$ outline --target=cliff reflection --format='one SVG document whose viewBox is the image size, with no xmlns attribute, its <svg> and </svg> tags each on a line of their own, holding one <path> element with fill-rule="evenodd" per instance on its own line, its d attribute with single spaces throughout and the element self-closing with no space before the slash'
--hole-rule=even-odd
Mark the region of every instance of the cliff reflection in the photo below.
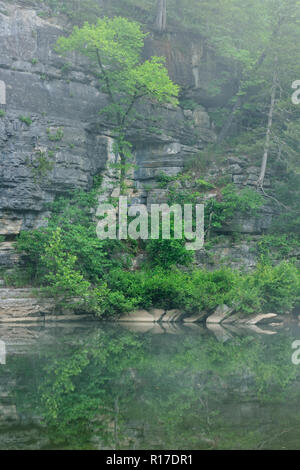
<svg viewBox="0 0 300 470">
<path fill-rule="evenodd" d="M 200 328 L 160 334 L 127 330 L 118 326 L 98 327 L 94 324 L 90 327 L 15 328 L 6 341 L 7 354 L 6 363 L 0 366 L 0 448 L 127 449 L 230 449 L 299 448 L 300 413 L 297 405 L 300 386 L 300 368 L 291 363 L 292 345 L 296 332 L 282 330 L 273 335 L 259 335 L 249 331 L 227 331 L 227 338 L 218 336 L 211 331 Z"/>
</svg>

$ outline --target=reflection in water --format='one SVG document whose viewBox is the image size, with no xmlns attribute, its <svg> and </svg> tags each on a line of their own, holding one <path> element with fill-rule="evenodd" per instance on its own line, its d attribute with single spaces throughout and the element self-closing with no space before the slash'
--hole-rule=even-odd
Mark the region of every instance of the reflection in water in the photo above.
<svg viewBox="0 0 300 470">
<path fill-rule="evenodd" d="M 6 348 L 6 364 L 0 365 L 0 449 L 7 449 L 271 449 L 300 449 L 300 411 L 298 406 L 300 387 L 300 367 L 292 363 L 292 344 L 300 335 L 296 327 L 259 332 L 246 329 L 212 327 L 210 331 L 195 325 L 164 330 L 158 326 L 132 325 L 114 325 L 98 326 L 92 325 L 0 328 L 0 337 Z"/>
</svg>

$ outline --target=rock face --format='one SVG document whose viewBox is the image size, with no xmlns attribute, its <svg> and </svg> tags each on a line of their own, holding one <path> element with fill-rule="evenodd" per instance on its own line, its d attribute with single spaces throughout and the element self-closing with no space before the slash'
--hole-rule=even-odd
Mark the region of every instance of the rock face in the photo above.
<svg viewBox="0 0 300 470">
<path fill-rule="evenodd" d="M 0 211 L 0 240 L 0 269 L 14 267 L 20 260 L 13 247 L 14 238 L 23 230 L 35 228 L 46 225 L 49 214 L 45 208 L 45 204 L 53 201 L 56 196 L 76 188 L 90 189 L 94 176 L 102 173 L 103 179 L 104 198 L 118 195 L 116 174 L 109 165 L 115 158 L 112 151 L 113 143 L 107 123 L 101 122 L 99 113 L 107 103 L 107 97 L 99 91 L 97 79 L 91 72 L 86 59 L 73 55 L 67 59 L 59 57 L 54 50 L 56 39 L 71 27 L 61 18 L 42 19 L 38 14 L 41 7 L 40 2 L 0 1 L 0 110 Z M 129 195 L 132 203 L 163 203 L 167 201 L 167 194 L 157 181 L 158 175 L 176 176 L 190 159 L 216 139 L 214 128 L 207 111 L 224 104 L 234 91 L 233 83 L 225 85 L 217 96 L 212 97 L 208 92 L 210 81 L 227 68 L 209 53 L 200 37 L 170 30 L 166 35 L 160 35 L 151 30 L 147 39 L 144 52 L 145 58 L 155 55 L 164 55 L 172 79 L 181 85 L 184 102 L 193 101 L 192 109 L 166 107 L 157 111 L 150 104 L 139 109 L 143 119 L 129 131 L 136 167 L 128 177 Z M 246 157 L 229 157 L 222 167 L 204 170 L 203 179 L 211 173 L 225 175 L 239 187 L 255 185 L 259 169 L 252 166 Z M 225 232 L 239 232 L 252 235 L 259 234 L 268 227 L 272 219 L 272 208 L 264 207 L 264 217 L 234 220 L 230 226 L 224 228 Z M 219 257 L 237 258 L 249 268 L 255 266 L 255 256 L 245 244 L 239 247 L 218 246 L 216 256 L 216 264 Z M 198 264 L 207 266 L 211 263 L 204 253 L 198 252 Z M 271 183 L 269 174 L 265 186 Z M 43 162 L 47 162 L 47 168 L 43 168 Z M 239 267 L 238 261 L 233 267 Z"/>
<path fill-rule="evenodd" d="M 96 124 L 99 120 L 99 112 L 106 104 L 106 97 L 98 91 L 96 77 L 89 75 L 86 61 L 75 57 L 67 63 L 54 52 L 54 46 L 58 37 L 63 34 L 63 28 L 57 24 L 40 18 L 33 6 L 25 8 L 23 3 L 0 2 L 0 105 L 6 115 L 0 118 L 0 235 L 7 237 L 15 236 L 22 230 L 41 226 L 47 217 L 44 206 L 56 196 L 74 188 L 89 188 L 92 183 L 92 177 L 104 170 L 111 151 L 111 141 L 106 132 Z M 207 113 L 203 107 L 187 119 L 181 109 L 161 111 L 163 133 L 156 135 L 148 131 L 150 119 L 153 113 L 151 107 L 143 112 L 145 119 L 144 130 L 132 130 L 132 139 L 135 144 L 138 169 L 133 177 L 135 190 L 141 190 L 138 196 L 141 202 L 145 194 L 142 188 L 144 182 L 151 183 L 159 173 L 164 172 L 169 175 L 176 175 L 182 168 L 187 154 L 194 153 L 215 138 Z M 50 169 L 42 175 L 38 162 L 41 157 L 50 160 Z"/>
<path fill-rule="evenodd" d="M 225 71 L 230 73 L 230 71 L 223 62 L 219 61 L 212 53 L 209 47 L 206 46 L 205 41 L 197 35 L 185 31 L 173 30 L 170 26 L 167 33 L 163 35 L 151 32 L 146 41 L 145 54 L 148 57 L 155 56 L 165 56 L 171 78 L 183 88 L 184 96 L 188 99 L 192 98 L 192 100 L 207 108 L 211 108 L 224 105 L 236 90 L 236 85 L 232 79 L 222 85 L 220 92 L 212 96 L 209 88 L 212 80 Z M 199 117 L 207 123 L 207 116 Z"/>
<path fill-rule="evenodd" d="M 1 243 L 0 244 L 0 268 L 11 268 L 16 265 L 19 264 L 20 260 L 20 256 L 19 255 L 16 251 L 14 247 L 14 243 L 12 242 L 3 242 Z"/>
<path fill-rule="evenodd" d="M 246 320 L 246 324 L 250 325 L 254 325 L 266 323 L 270 322 L 270 320 L 274 320 L 277 316 L 277 314 L 270 313 L 268 314 L 255 315 Z"/>
<path fill-rule="evenodd" d="M 53 301 L 48 300 L 42 301 L 34 298 L 31 289 L 16 289 L 0 288 L 0 323 L 26 321 L 40 321 L 43 314 L 50 313 L 53 309 Z"/>
<path fill-rule="evenodd" d="M 60 311 L 60 315 L 56 314 L 55 307 L 55 303 L 53 299 L 37 298 L 30 288 L 17 289 L 0 287 L 0 324 L 11 323 L 43 322 L 54 321 L 68 321 L 91 320 L 95 319 L 90 315 L 83 315 L 65 311 Z"/>
<path fill-rule="evenodd" d="M 134 311 L 130 313 L 127 315 L 122 316 L 120 320 L 122 322 L 130 322 L 147 323 L 151 322 L 150 323 L 155 321 L 153 316 L 147 311 L 143 310 L 138 310 L 140 311 Z"/>
<path fill-rule="evenodd" d="M 183 320 L 186 315 L 183 311 L 175 309 L 171 310 L 155 309 L 155 308 L 148 311 L 144 310 L 132 311 L 127 314 L 123 315 L 119 318 L 119 322 L 124 323 L 122 322 L 128 323 L 132 322 L 143 323 L 179 323 Z M 193 316 L 191 323 L 196 321 Z M 196 318 L 199 319 L 199 314 Z"/>
<path fill-rule="evenodd" d="M 0 13 L 0 82 L 2 86 L 2 100 L 5 116 L 0 118 L 0 235 L 9 236 L 18 234 L 20 230 L 39 226 L 45 222 L 44 204 L 53 200 L 56 195 L 72 189 L 91 185 L 93 175 L 100 171 L 105 165 L 107 144 L 106 139 L 89 133 L 89 123 L 97 114 L 105 104 L 105 98 L 96 88 L 92 77 L 88 77 L 82 70 L 82 64 L 77 64 L 67 81 L 62 68 L 64 63 L 52 50 L 58 36 L 62 34 L 62 29 L 39 18 L 34 10 L 29 10 L 5 2 L 6 14 Z M 38 157 L 50 159 L 51 167 L 46 175 L 39 174 Z"/>
<path fill-rule="evenodd" d="M 226 305 L 220 305 L 213 314 L 208 317 L 206 323 L 209 324 L 218 324 L 225 320 L 228 316 L 229 317 L 233 310 Z"/>
</svg>

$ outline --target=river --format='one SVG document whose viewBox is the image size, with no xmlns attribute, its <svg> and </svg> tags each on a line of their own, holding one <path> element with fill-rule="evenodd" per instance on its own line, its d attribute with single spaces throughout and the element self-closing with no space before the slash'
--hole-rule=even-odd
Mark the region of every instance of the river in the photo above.
<svg viewBox="0 0 300 470">
<path fill-rule="evenodd" d="M 107 324 L 93 323 L 34 325 L 8 325 L 0 327 L 0 449 L 146 449 L 157 450 L 230 449 L 300 449 L 300 366 L 292 363 L 293 342 L 300 339 L 300 328 L 297 323 L 262 330 L 213 327 L 209 329 L 195 325 L 160 327 L 143 324 Z"/>
</svg>

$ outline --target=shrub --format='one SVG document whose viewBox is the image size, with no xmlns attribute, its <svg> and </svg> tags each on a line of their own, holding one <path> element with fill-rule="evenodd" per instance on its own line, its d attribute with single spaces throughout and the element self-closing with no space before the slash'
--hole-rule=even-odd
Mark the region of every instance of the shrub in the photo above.
<svg viewBox="0 0 300 470">
<path fill-rule="evenodd" d="M 292 258 L 294 254 L 298 252 L 300 247 L 300 242 L 295 235 L 280 234 L 278 235 L 264 235 L 261 239 L 258 244 L 258 249 L 259 253 L 263 259 L 267 260 L 278 259 L 287 259 Z"/>
<path fill-rule="evenodd" d="M 166 271 L 160 267 L 153 270 L 149 270 L 137 272 L 126 272 L 120 269 L 115 270 L 109 274 L 109 278 L 107 278 L 107 284 L 111 291 L 116 291 L 120 292 L 129 299 L 133 300 L 135 307 L 145 308 L 156 307 L 171 309 L 175 308 L 182 309 L 188 313 L 200 312 L 205 310 L 209 311 L 226 301 L 230 302 L 231 293 L 234 286 L 236 276 L 235 273 L 229 270 L 222 270 L 214 272 L 210 272 L 202 270 L 196 270 L 189 273 L 185 273 L 176 268 Z"/>
<path fill-rule="evenodd" d="M 146 245 L 146 250 L 149 255 L 151 264 L 155 266 L 160 266 L 167 269 L 174 265 L 178 265 L 187 266 L 192 262 L 193 258 L 193 253 L 185 249 L 185 240 L 179 240 L 175 239 L 167 240 L 162 239 L 154 240 L 154 239 L 148 241 Z"/>
<path fill-rule="evenodd" d="M 19 120 L 24 123 L 28 126 L 30 126 L 32 124 L 32 120 L 31 117 L 27 116 L 25 116 L 21 115 L 20 117 L 19 115 Z"/>
<path fill-rule="evenodd" d="M 79 298 L 79 303 L 87 300 L 91 286 L 89 282 L 85 280 L 83 276 L 76 268 L 76 262 L 77 258 L 73 255 L 66 251 L 65 251 L 61 233 L 61 228 L 57 227 L 53 233 L 48 243 L 45 247 L 45 253 L 42 255 L 41 260 L 44 266 L 47 271 L 45 275 L 45 281 L 47 285 L 44 289 L 46 293 L 47 293 L 56 299 L 58 305 L 64 306 L 68 302 L 72 301 L 75 297 Z"/>
<path fill-rule="evenodd" d="M 262 196 L 252 189 L 245 189 L 238 192 L 233 184 L 228 184 L 222 190 L 219 199 L 211 198 L 206 205 L 206 226 L 211 226 L 211 228 L 217 229 L 222 227 L 232 219 L 236 214 L 245 215 L 255 215 L 258 209 L 262 206 L 263 202 Z"/>
<path fill-rule="evenodd" d="M 238 191 L 234 184 L 227 184 L 222 188 L 216 188 L 218 196 L 210 198 L 206 200 L 203 193 L 197 192 L 192 192 L 189 190 L 183 190 L 179 191 L 175 188 L 169 188 L 169 204 L 196 204 L 202 202 L 205 204 L 205 225 L 207 229 L 214 229 L 216 231 L 232 220 L 235 215 L 248 216 L 257 214 L 259 208 L 263 205 L 264 199 L 259 193 L 254 190 L 248 188 Z M 211 183 L 204 182 L 203 180 L 198 180 L 198 185 L 202 191 L 210 190 Z"/>
<path fill-rule="evenodd" d="M 160 267 L 150 270 L 135 272 L 127 272 L 121 269 L 117 269 L 110 272 L 106 282 L 111 292 L 116 292 L 120 295 L 121 303 L 118 307 L 118 313 L 128 310 L 128 306 L 124 302 L 125 298 L 131 308 L 148 308 L 155 307 L 169 309 L 177 308 L 189 313 L 195 313 L 203 311 L 209 312 L 213 310 L 219 305 L 226 304 L 245 314 L 270 312 L 283 313 L 291 311 L 300 301 L 300 271 L 291 263 L 284 262 L 277 266 L 260 265 L 252 274 L 241 274 L 230 269 L 223 269 L 211 272 L 197 269 L 187 272 L 174 268 L 166 271 Z"/>
<path fill-rule="evenodd" d="M 75 192 L 71 198 L 59 198 L 51 205 L 52 213 L 48 223 L 48 227 L 21 233 L 17 246 L 19 250 L 25 252 L 26 264 L 27 268 L 30 272 L 33 283 L 45 284 L 46 281 L 45 276 L 48 271 L 47 267 L 43 261 L 43 256 L 52 239 L 53 234 L 59 227 L 61 240 L 60 245 L 62 251 L 76 257 L 75 266 L 89 282 L 93 283 L 97 282 L 103 275 L 106 270 L 120 263 L 111 257 L 115 250 L 120 246 L 120 242 L 115 242 L 98 239 L 96 234 L 95 223 L 92 219 L 91 208 L 95 206 L 96 190 L 92 190 L 89 194 L 82 191 Z"/>
<path fill-rule="evenodd" d="M 48 138 L 49 140 L 54 142 L 61 141 L 63 139 L 64 135 L 64 130 L 62 128 L 58 128 L 56 132 L 53 134 L 51 133 L 51 129 L 49 128 L 48 127 L 47 132 Z"/>
<path fill-rule="evenodd" d="M 34 181 L 36 184 L 40 182 L 48 175 L 50 171 L 52 171 L 54 167 L 54 163 L 53 159 L 54 153 L 50 151 L 44 152 L 39 149 L 33 154 L 31 160 L 28 164 L 32 172 Z"/>
<path fill-rule="evenodd" d="M 252 292 L 252 297 L 250 302 L 248 302 L 248 309 L 254 311 L 259 307 L 261 312 L 267 312 L 286 313 L 292 311 L 300 301 L 300 270 L 292 263 L 285 261 L 274 267 L 268 264 L 260 264 L 255 271 L 244 280 L 243 284 L 243 291 L 247 293 Z M 245 311 L 245 304 L 243 306 Z M 243 293 L 240 295 L 243 297 Z"/>
</svg>

